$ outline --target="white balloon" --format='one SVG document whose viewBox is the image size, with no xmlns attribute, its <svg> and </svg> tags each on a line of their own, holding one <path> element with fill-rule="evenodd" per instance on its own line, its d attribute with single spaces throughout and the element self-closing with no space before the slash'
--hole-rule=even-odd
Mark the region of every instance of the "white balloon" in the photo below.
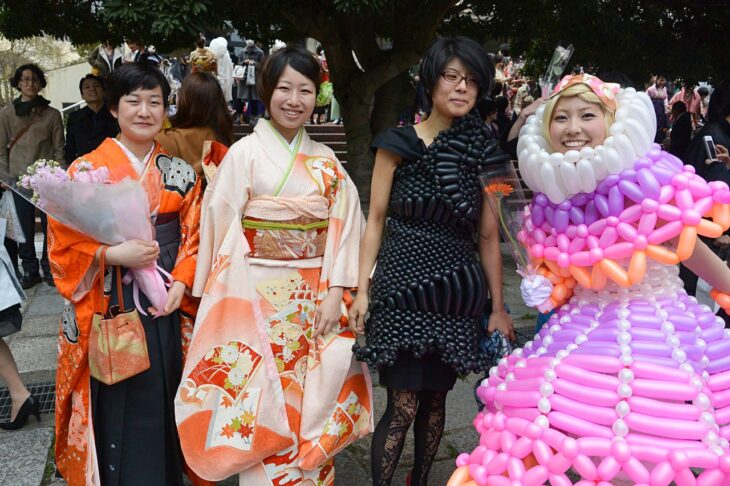
<svg viewBox="0 0 730 486">
<path fill-rule="evenodd" d="M 540 169 L 540 171 L 542 190 L 553 203 L 558 204 L 564 200 L 564 195 L 562 189 L 558 185 L 555 175 L 554 169 L 551 164 L 543 164 Z"/>
<path fill-rule="evenodd" d="M 651 146 L 652 140 L 647 136 L 646 128 L 642 126 L 640 122 L 634 119 L 627 119 L 625 122 L 627 129 L 626 134 L 631 141 L 635 152 L 638 156 L 642 156 L 648 152 Z"/>
<path fill-rule="evenodd" d="M 627 162 L 632 164 L 637 155 L 634 151 L 633 147 L 629 138 L 624 134 L 615 134 L 614 137 L 615 143 L 615 147 L 619 155 L 619 162 L 623 165 L 627 163 Z"/>
<path fill-rule="evenodd" d="M 593 192 L 597 186 L 596 177 L 591 162 L 581 158 L 576 165 L 576 169 L 580 186 L 580 192 L 587 193 Z M 600 159 L 596 158 L 596 162 L 597 164 L 601 163 Z"/>
<path fill-rule="evenodd" d="M 574 194 L 581 192 L 581 185 L 578 173 L 576 169 L 576 166 L 571 163 L 567 162 L 563 162 L 560 167 L 560 171 L 562 180 L 565 187 L 569 193 Z"/>
<path fill-rule="evenodd" d="M 605 163 L 604 165 L 609 174 L 618 174 L 622 169 L 621 156 L 617 150 L 613 147 L 606 147 L 605 153 L 603 158 Z"/>
<path fill-rule="evenodd" d="M 569 150 L 564 154 L 564 158 L 566 162 L 575 164 L 580 158 L 580 154 L 578 151 L 574 150 Z"/>
</svg>

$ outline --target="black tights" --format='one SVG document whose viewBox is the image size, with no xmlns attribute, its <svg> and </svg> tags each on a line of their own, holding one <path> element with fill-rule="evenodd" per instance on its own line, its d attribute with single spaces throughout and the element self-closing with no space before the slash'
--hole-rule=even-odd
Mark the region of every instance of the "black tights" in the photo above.
<svg viewBox="0 0 730 486">
<path fill-rule="evenodd" d="M 371 460 L 373 486 L 389 486 L 399 461 L 408 430 L 414 421 L 414 437 L 415 441 L 414 454 L 414 464 L 411 481 L 411 486 L 422 486 L 427 484 L 429 472 L 438 448 L 443 433 L 445 418 L 446 391 L 419 391 L 401 390 L 388 388 L 387 407 L 373 434 L 371 449 Z"/>
</svg>

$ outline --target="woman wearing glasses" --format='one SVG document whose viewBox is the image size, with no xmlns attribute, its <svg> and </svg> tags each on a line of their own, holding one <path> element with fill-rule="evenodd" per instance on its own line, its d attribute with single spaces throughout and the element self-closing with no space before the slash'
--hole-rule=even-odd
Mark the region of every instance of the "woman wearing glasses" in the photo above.
<svg viewBox="0 0 730 486">
<path fill-rule="evenodd" d="M 414 422 L 414 466 L 407 479 L 407 484 L 427 485 L 428 474 L 443 433 L 446 396 L 459 374 L 486 371 L 488 361 L 479 348 L 481 317 L 490 304 L 489 331 L 498 330 L 513 339 L 512 323 L 503 306 L 501 258 L 497 222 L 493 212 L 485 208 L 478 176 L 490 164 L 507 160 L 497 147 L 498 141 L 489 142 L 486 127 L 476 112 L 471 113 L 477 99 L 490 90 L 495 70 L 482 48 L 469 38 L 438 38 L 425 53 L 419 73 L 432 106 L 430 118 L 414 126 L 384 130 L 372 142 L 376 153 L 368 223 L 361 245 L 358 293 L 351 309 L 350 322 L 357 332 L 366 334 L 366 345 L 354 347 L 358 358 L 379 369 L 380 383 L 388 388 L 387 408 L 375 430 L 372 442 L 372 477 L 375 485 L 390 485 L 409 427 Z"/>
</svg>

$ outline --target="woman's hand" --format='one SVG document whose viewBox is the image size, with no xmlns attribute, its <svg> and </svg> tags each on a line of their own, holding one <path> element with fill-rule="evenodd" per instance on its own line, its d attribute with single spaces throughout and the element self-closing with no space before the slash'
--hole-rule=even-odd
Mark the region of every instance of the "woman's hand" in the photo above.
<svg viewBox="0 0 730 486">
<path fill-rule="evenodd" d="M 364 325 L 365 317 L 368 311 L 369 303 L 369 299 L 366 292 L 358 292 L 349 310 L 349 326 L 352 331 L 359 335 L 364 334 Z"/>
<path fill-rule="evenodd" d="M 540 97 L 521 110 L 519 117 L 521 117 L 525 120 L 536 112 L 538 108 L 546 103 L 547 99 L 548 98 Z"/>
<path fill-rule="evenodd" d="M 158 311 L 151 307 L 148 310 L 150 313 L 158 317 L 166 316 L 177 310 L 180 306 L 185 292 L 186 287 L 184 283 L 179 281 L 174 281 L 169 288 L 167 296 L 167 301 L 164 310 L 158 313 Z"/>
<path fill-rule="evenodd" d="M 490 334 L 496 330 L 499 330 L 508 340 L 512 342 L 516 339 L 514 331 L 512 319 L 508 313 L 503 309 L 501 310 L 492 312 L 489 318 L 488 325 L 488 331 Z"/>
<path fill-rule="evenodd" d="M 719 144 L 716 145 L 717 157 L 719 161 L 723 163 L 730 169 L 730 155 L 727 148 L 724 146 Z"/>
<path fill-rule="evenodd" d="M 120 265 L 128 269 L 146 268 L 155 264 L 159 255 L 159 244 L 155 241 L 147 241 L 136 239 L 132 239 L 114 246 L 109 247 L 105 256 L 106 264 L 111 265 Z"/>
<path fill-rule="evenodd" d="M 318 336 L 327 334 L 339 325 L 339 321 L 342 314 L 341 309 L 343 290 L 340 286 L 330 288 L 327 296 L 318 306 L 315 314 L 315 318 L 313 338 L 317 338 Z"/>
</svg>

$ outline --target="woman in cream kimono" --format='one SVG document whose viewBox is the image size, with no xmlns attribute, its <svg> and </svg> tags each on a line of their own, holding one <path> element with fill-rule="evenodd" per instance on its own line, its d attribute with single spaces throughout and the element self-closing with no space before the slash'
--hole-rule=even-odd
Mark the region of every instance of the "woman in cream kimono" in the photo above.
<svg viewBox="0 0 730 486">
<path fill-rule="evenodd" d="M 356 188 L 328 147 L 311 140 L 303 128 L 314 107 L 320 73 L 319 62 L 308 52 L 299 48 L 285 48 L 270 57 L 262 69 L 260 87 L 272 120 L 260 120 L 252 135 L 232 145 L 204 196 L 198 263 L 193 293 L 202 297 L 191 346 L 176 399 L 176 416 L 182 447 L 187 463 L 203 478 L 217 481 L 239 472 L 241 485 L 329 485 L 334 483 L 333 456 L 351 442 L 372 431 L 372 404 L 369 378 L 350 352 L 355 338 L 347 324 L 344 300 L 357 281 L 358 247 L 363 221 Z"/>
</svg>

